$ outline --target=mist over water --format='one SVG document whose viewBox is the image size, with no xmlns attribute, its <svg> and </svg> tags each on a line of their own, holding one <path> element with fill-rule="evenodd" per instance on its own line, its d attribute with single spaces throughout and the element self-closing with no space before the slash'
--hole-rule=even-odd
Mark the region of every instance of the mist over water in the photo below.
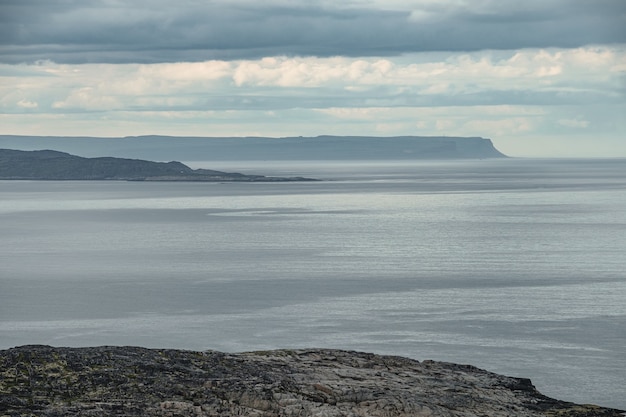
<svg viewBox="0 0 626 417">
<path fill-rule="evenodd" d="M 190 162 L 189 166 L 278 176 L 299 175 L 320 178 L 326 181 L 299 183 L 161 183 L 0 181 L 0 349 L 25 344 L 49 344 L 59 346 L 120 345 L 237 351 L 295 347 L 334 347 L 472 364 L 499 373 L 529 378 L 545 394 L 565 400 L 626 408 L 623 388 L 626 382 L 626 160 L 506 160 L 436 162 L 218 163 Z"/>
</svg>

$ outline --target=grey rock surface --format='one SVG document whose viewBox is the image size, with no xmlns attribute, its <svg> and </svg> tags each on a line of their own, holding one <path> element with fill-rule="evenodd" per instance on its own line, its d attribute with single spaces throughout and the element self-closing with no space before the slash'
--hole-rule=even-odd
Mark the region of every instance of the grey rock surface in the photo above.
<svg viewBox="0 0 626 417">
<path fill-rule="evenodd" d="M 317 416 L 321 417 L 350 416 L 404 417 L 411 416 L 558 416 L 566 417 L 621 416 L 621 411 L 590 405 L 578 405 L 549 398 L 538 392 L 529 380 L 498 375 L 471 366 L 354 352 L 322 349 L 265 351 L 236 354 L 128 347 L 57 348 L 46 346 L 22 346 L 0 352 L 0 416 L 258 416 Z"/>
</svg>

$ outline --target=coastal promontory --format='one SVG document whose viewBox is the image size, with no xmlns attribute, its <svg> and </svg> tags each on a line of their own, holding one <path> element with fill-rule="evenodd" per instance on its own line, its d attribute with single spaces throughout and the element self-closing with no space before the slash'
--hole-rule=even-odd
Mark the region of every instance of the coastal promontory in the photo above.
<svg viewBox="0 0 626 417">
<path fill-rule="evenodd" d="M 282 350 L 233 354 L 214 351 L 192 351 L 130 347 L 99 347 L 67 348 L 33 345 L 0 350 L 0 416 L 92 416 L 198 416 L 253 416 L 348 417 L 371 416 L 384 417 L 435 416 L 448 417 L 493 416 L 612 417 L 623 416 L 622 411 L 591 405 L 579 405 L 546 397 L 536 390 L 530 380 L 499 375 L 472 366 L 430 361 L 418 361 L 400 357 L 327 349 Z"/>
<path fill-rule="evenodd" d="M 86 158 L 62 152 L 51 150 L 26 151 L 6 149 L 0 149 L 0 180 L 116 180 L 139 181 L 208 181 L 249 182 L 302 181 L 310 179 L 299 177 L 286 178 L 282 177 L 268 177 L 260 175 L 249 175 L 202 169 L 193 169 L 180 162 L 158 162 L 136 159 L 109 157 Z"/>
<path fill-rule="evenodd" d="M 506 157 L 494 145 L 490 139 L 481 137 L 413 136 L 378 137 L 370 136 L 334 136 L 324 135 L 312 137 L 283 137 L 279 138 L 259 137 L 190 137 L 160 136 L 156 135 L 106 138 L 97 137 L 52 137 L 0 135 L 0 148 L 27 150 L 52 149 L 89 157 L 105 155 L 123 158 L 134 158 L 161 161 L 173 159 L 181 161 L 292 161 L 408 160 L 490 159 Z"/>
</svg>

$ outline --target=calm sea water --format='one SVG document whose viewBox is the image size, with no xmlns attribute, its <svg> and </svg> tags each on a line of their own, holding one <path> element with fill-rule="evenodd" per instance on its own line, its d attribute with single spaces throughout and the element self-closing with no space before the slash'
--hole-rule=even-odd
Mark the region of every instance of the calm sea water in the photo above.
<svg viewBox="0 0 626 417">
<path fill-rule="evenodd" d="M 566 400 L 626 408 L 626 160 L 510 160 L 403 163 L 191 163 L 195 166 L 276 175 L 305 175 L 326 179 L 322 182 L 249 184 L 102 182 L 0 182 L 0 349 L 25 344 L 48 344 L 61 346 L 122 345 L 239 351 L 294 347 L 331 347 L 473 364 L 499 373 L 530 378 L 543 393 Z"/>
</svg>

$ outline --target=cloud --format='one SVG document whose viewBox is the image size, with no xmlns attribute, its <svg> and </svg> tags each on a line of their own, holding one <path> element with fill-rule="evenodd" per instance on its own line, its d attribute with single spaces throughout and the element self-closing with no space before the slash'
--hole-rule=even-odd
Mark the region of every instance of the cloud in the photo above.
<svg viewBox="0 0 626 417">
<path fill-rule="evenodd" d="M 237 86 L 249 86 L 312 87 L 342 85 L 355 91 L 356 87 L 347 84 L 373 85 L 383 83 L 392 71 L 393 65 L 389 60 L 383 59 L 372 60 L 341 58 L 317 59 L 276 57 L 262 59 L 258 61 L 246 61 L 234 64 L 235 70 L 232 78 Z"/>
<path fill-rule="evenodd" d="M 581 119 L 575 118 L 577 119 L 560 119 L 557 121 L 559 125 L 572 128 L 586 128 L 588 127 L 590 123 L 588 120 Z"/>
<path fill-rule="evenodd" d="M 33 101 L 23 99 L 19 101 L 18 100 L 17 105 L 18 107 L 26 109 L 35 109 L 38 107 L 38 103 Z"/>
<path fill-rule="evenodd" d="M 493 0 L 350 1 L 346 2 L 269 0 L 264 2 L 221 0 L 206 2 L 195 1 L 135 0 L 100 1 L 92 0 L 51 0 L 44 2 L 20 0 L 5 0 L 0 5 L 0 59 L 6 63 L 33 62 L 44 59 L 60 63 L 140 63 L 225 61 L 278 56 L 315 56 L 388 57 L 424 51 L 452 51 L 505 50 L 521 48 L 574 48 L 587 45 L 626 42 L 626 4 L 621 0 L 530 0 L 526 2 L 505 2 Z"/>
<path fill-rule="evenodd" d="M 113 96 L 100 94 L 98 90 L 90 87 L 83 87 L 71 91 L 67 97 L 62 100 L 56 101 L 52 103 L 52 109 L 74 109 L 78 111 L 109 110 L 114 110 L 121 105 Z"/>
<path fill-rule="evenodd" d="M 403 107 L 511 105 L 555 105 L 603 102 L 621 102 L 625 99 L 622 86 L 626 61 L 626 47 L 590 47 L 571 49 L 529 50 L 451 54 L 445 59 L 438 57 L 429 60 L 419 54 L 407 55 L 395 58 L 303 57 L 272 57 L 250 60 L 144 64 L 85 64 L 77 65 L 40 62 L 35 65 L 0 65 L 0 102 L 5 111 L 18 112 L 28 109 L 26 103 L 36 103 L 39 111 L 151 111 L 235 110 L 250 109 L 269 110 L 292 108 L 336 108 Z"/>
</svg>

